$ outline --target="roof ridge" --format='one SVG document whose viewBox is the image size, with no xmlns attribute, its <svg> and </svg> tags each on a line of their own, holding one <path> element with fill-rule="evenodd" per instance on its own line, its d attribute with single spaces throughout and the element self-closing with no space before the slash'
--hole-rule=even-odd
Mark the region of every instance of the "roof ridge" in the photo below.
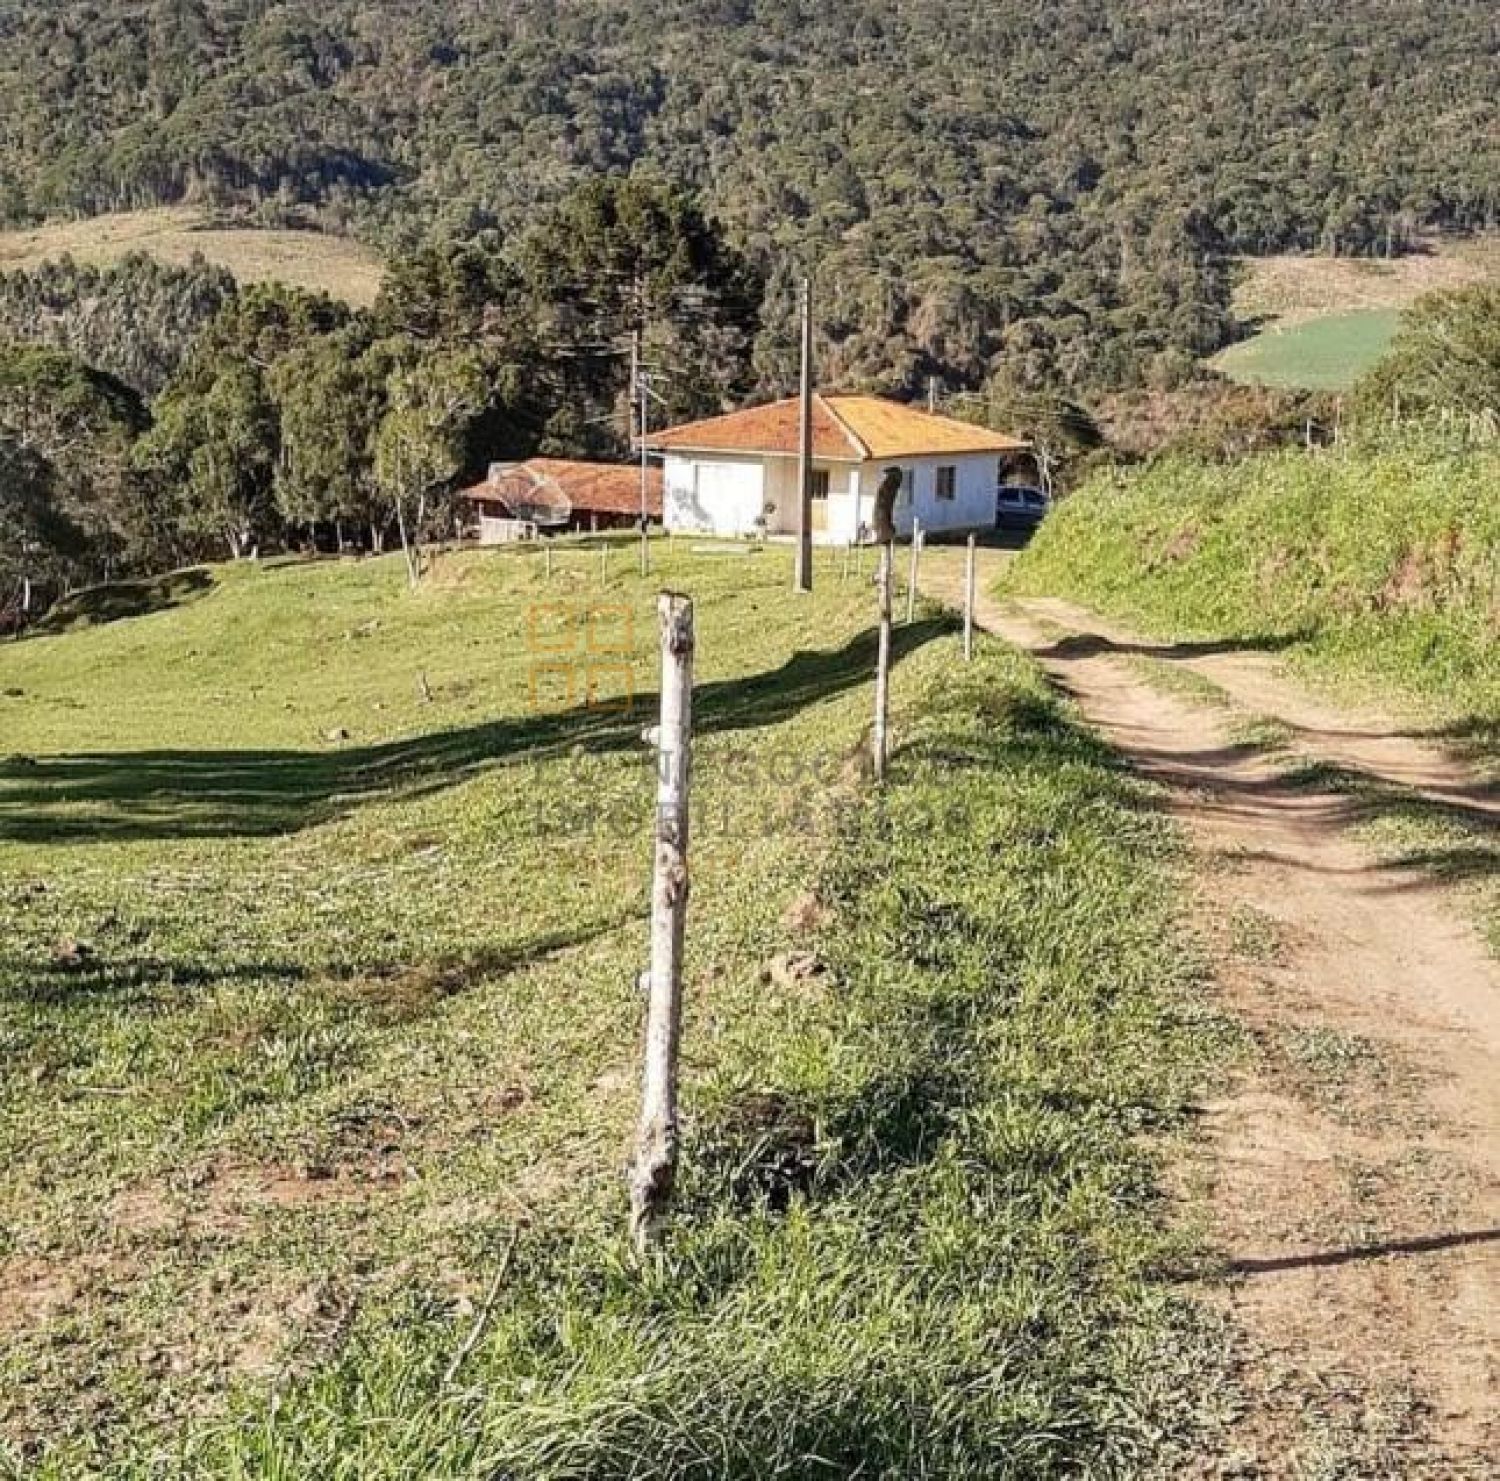
<svg viewBox="0 0 1500 1481">
<path fill-rule="evenodd" d="M 868 460 L 873 456 L 869 445 L 860 437 L 840 414 L 827 396 L 820 392 L 813 392 L 814 398 L 833 419 L 862 460 Z"/>
</svg>

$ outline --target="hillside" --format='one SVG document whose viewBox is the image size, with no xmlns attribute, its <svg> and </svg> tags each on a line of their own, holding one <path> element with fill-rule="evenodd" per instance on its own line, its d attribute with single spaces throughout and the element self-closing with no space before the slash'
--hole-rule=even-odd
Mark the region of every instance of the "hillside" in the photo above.
<svg viewBox="0 0 1500 1481">
<path fill-rule="evenodd" d="M 1495 665 L 1496 551 L 1500 549 L 1500 454 L 1493 449 L 1452 450 L 1414 430 L 1385 448 L 1307 454 L 1297 451 L 1251 458 L 1226 467 L 1177 458 L 1140 472 L 1103 474 L 1061 504 L 1009 575 L 1015 590 L 1063 595 L 1143 623 L 1163 637 L 1234 641 L 1284 651 L 1312 671 L 1368 692 L 1389 685 L 1419 700 L 1455 729 L 1500 725 L 1500 669 Z"/>
<path fill-rule="evenodd" d="M 1346 390 L 1381 358 L 1396 332 L 1401 312 L 1426 294 L 1500 280 L 1500 233 L 1483 233 L 1473 237 L 1434 239 L 1409 255 L 1392 259 L 1278 255 L 1242 261 L 1232 303 L 1237 319 L 1260 326 L 1256 334 L 1221 351 L 1209 363 L 1231 379 L 1242 383 L 1295 388 Z"/>
<path fill-rule="evenodd" d="M 513 235 L 581 179 L 643 167 L 694 193 L 773 281 L 768 317 L 779 335 L 788 328 L 800 264 L 816 260 L 825 371 L 836 381 L 922 390 L 930 373 L 959 389 L 1000 370 L 1026 383 L 1108 384 L 1179 376 L 1229 338 L 1229 254 L 1385 252 L 1433 228 L 1479 229 L 1497 217 L 1490 15 L 1469 0 L 1405 7 L 1369 0 L 1309 5 L 1206 0 L 1189 11 L 1163 0 L 961 3 L 957 0 L 724 0 L 639 7 L 604 2 L 268 0 L 232 7 L 195 0 L 109 0 L 86 8 L 8 4 L 0 8 L 0 77 L 13 123 L 0 144 L 0 216 L 13 222 L 189 203 L 317 212 L 327 225 L 393 246 L 493 225 Z"/>
<path fill-rule="evenodd" d="M 987 641 L 965 670 L 952 625 L 925 608 L 897 634 L 894 772 L 878 796 L 860 777 L 873 654 L 868 586 L 820 555 L 816 596 L 788 602 L 789 552 L 714 555 L 658 545 L 650 583 L 621 550 L 602 582 L 596 550 L 560 544 L 549 581 L 539 551 L 448 554 L 414 595 L 395 560 L 216 567 L 157 595 L 175 607 L 0 648 L 0 1026 L 7 1064 L 0 1121 L 0 1469 L 42 1477 L 174 1475 L 669 1478 L 809 1474 L 977 1477 L 1123 1473 L 1170 1461 L 1199 1420 L 1180 1378 L 1219 1359 L 1171 1273 L 1183 1240 L 1163 1227 L 1154 1167 L 1217 1037 L 1182 1001 L 1195 980 L 1175 933 L 1172 832 L 1020 658 Z M 666 1258 L 641 1267 L 626 1247 L 620 1167 L 636 1106 L 653 773 L 639 736 L 656 688 L 654 590 L 658 581 L 695 594 L 698 623 L 693 877 L 688 936 L 684 1174 Z M 612 614 L 622 657 L 592 710 L 531 669 L 590 605 Z"/>
<path fill-rule="evenodd" d="M 273 281 L 314 292 L 324 292 L 351 305 L 366 307 L 375 301 L 383 269 L 377 253 L 349 239 L 321 232 L 217 225 L 212 214 L 187 206 L 128 212 L 0 232 L 0 273 L 30 269 L 64 256 L 84 265 L 109 266 L 137 252 L 172 266 L 188 266 L 196 256 L 228 270 L 240 284 Z"/>
</svg>

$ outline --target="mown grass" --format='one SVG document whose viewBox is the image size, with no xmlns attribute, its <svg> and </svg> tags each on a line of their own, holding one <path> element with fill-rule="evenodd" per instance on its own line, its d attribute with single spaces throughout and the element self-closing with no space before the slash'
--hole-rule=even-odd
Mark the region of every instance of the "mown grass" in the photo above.
<svg viewBox="0 0 1500 1481">
<path fill-rule="evenodd" d="M 212 592 L 174 610 L 8 648 L 0 657 L 9 760 L 0 765 L 0 1023 L 8 1073 L 0 1099 L 0 1415 L 11 1470 L 35 1475 L 450 1476 L 1126 1475 L 1165 1465 L 1193 1424 L 1214 1344 L 1169 1279 L 1191 1253 L 1164 1215 L 1155 1169 L 1220 1038 L 1175 930 L 1171 831 L 1019 657 L 989 642 L 966 670 L 948 625 L 929 610 L 902 634 L 893 781 L 874 795 L 856 763 L 869 700 L 868 590 L 824 571 L 812 602 L 789 601 L 785 551 L 732 559 L 662 548 L 650 583 L 621 563 L 601 592 L 593 554 L 568 556 L 550 587 L 526 555 L 452 556 L 410 597 L 393 562 L 216 572 Z M 535 599 L 624 603 L 639 698 L 655 689 L 650 594 L 658 582 L 692 589 L 699 611 L 697 824 L 684 1073 L 688 1131 L 681 1202 L 661 1259 L 639 1267 L 624 1248 L 620 1169 L 632 1119 L 651 801 L 635 715 L 530 700 L 526 610 Z M 766 970 L 792 948 L 811 957 L 802 972 Z M 447 1376 L 483 1308 L 479 1341 Z"/>
<path fill-rule="evenodd" d="M 1496 663 L 1495 611 L 1500 610 L 1500 450 L 1450 448 L 1413 431 L 1410 441 L 1374 449 L 1262 455 L 1225 468 L 1172 459 L 1137 472 L 1103 474 L 1062 504 L 1006 575 L 1008 589 L 1070 596 L 1175 640 L 1206 640 L 1280 651 L 1322 677 L 1371 694 L 1401 694 L 1432 712 L 1439 738 L 1480 753 L 1492 749 L 1500 712 L 1500 664 Z"/>
<path fill-rule="evenodd" d="M 1218 353 L 1210 363 L 1227 378 L 1246 384 L 1317 390 L 1346 390 L 1376 363 L 1388 348 L 1400 318 L 1396 309 L 1363 309 L 1322 315 L 1287 325 L 1274 325 Z"/>
</svg>

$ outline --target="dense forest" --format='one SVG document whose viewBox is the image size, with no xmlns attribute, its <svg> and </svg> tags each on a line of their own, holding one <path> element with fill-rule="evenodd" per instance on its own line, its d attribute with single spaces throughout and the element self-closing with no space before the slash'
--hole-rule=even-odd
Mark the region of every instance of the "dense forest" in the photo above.
<svg viewBox="0 0 1500 1481">
<path fill-rule="evenodd" d="M 839 383 L 915 393 L 935 374 L 949 389 L 976 389 L 991 378 L 1076 389 L 1176 383 L 1231 334 L 1225 254 L 1291 249 L 1355 253 L 1398 251 L 1421 228 L 1490 226 L 1500 219 L 1500 135 L 1493 126 L 1497 15 L 1488 0 L 1329 0 L 997 0 L 977 7 L 958 0 L 566 0 L 90 0 L 56 7 L 0 0 L 0 218 L 11 222 L 187 200 L 246 207 L 271 220 L 294 209 L 393 250 L 491 228 L 520 234 L 584 177 L 646 165 L 696 199 L 768 284 L 756 369 L 766 390 L 785 385 L 795 275 L 816 263 L 824 375 Z"/>
</svg>

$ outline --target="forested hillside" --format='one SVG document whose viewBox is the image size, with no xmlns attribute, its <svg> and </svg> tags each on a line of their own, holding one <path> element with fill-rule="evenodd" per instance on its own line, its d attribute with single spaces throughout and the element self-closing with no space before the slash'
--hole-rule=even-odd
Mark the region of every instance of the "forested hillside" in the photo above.
<svg viewBox="0 0 1500 1481">
<path fill-rule="evenodd" d="M 244 204 L 269 217 L 294 204 L 391 248 L 492 224 L 513 233 L 587 174 L 648 163 L 693 195 L 769 279 L 763 359 L 772 373 L 800 252 L 819 261 L 826 377 L 913 390 L 931 373 L 957 388 L 1002 375 L 1023 385 L 1169 383 L 1230 333 L 1226 253 L 1283 250 L 1386 252 L 1421 227 L 1493 225 L 1500 211 L 1500 151 L 1492 125 L 1496 12 L 1482 0 L 1435 0 L 1418 8 L 1379 0 L 1198 0 L 1190 5 L 1154 0 L 1001 0 L 976 7 L 954 0 L 668 0 L 650 5 L 523 0 L 111 0 L 49 8 L 0 2 L 0 216 L 12 222 L 186 200 Z"/>
</svg>

